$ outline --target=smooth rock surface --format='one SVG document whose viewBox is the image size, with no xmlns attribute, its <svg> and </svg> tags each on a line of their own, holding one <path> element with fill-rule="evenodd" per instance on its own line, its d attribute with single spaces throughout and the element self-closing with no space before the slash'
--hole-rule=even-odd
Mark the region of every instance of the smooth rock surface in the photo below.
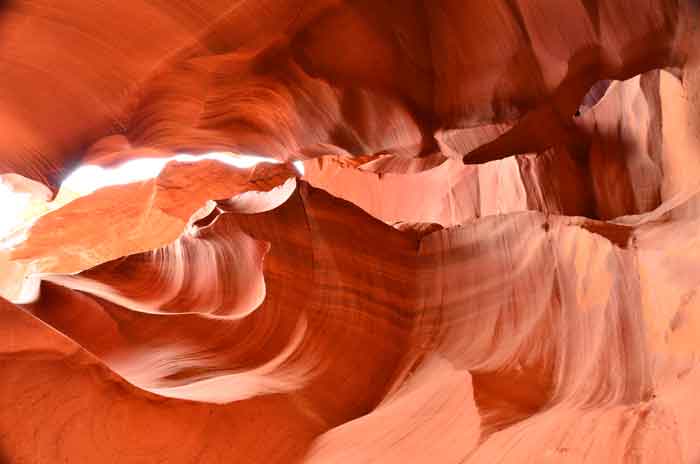
<svg viewBox="0 0 700 464">
<path fill-rule="evenodd" d="M 700 459 L 700 238 L 700 6 L 696 0 L 494 0 L 489 2 L 329 0 L 131 0 L 77 1 L 15 0 L 0 4 L 0 462 L 13 464 L 290 463 L 697 463 Z M 163 163 L 161 171 L 133 180 L 108 182 L 125 163 L 148 159 Z M 62 182 L 88 165 L 101 187 L 78 193 Z M 214 158 L 214 154 L 259 156 L 270 161 L 237 167 Z"/>
</svg>

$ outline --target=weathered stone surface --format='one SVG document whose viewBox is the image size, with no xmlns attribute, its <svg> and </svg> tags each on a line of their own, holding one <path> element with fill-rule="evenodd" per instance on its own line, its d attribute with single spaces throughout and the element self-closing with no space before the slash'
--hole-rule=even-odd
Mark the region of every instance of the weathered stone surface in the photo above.
<svg viewBox="0 0 700 464">
<path fill-rule="evenodd" d="M 465 1 L 222 0 L 62 2 L 16 0 L 0 4 L 0 440 L 0 462 L 17 463 L 495 463 L 696 463 L 700 458 L 697 390 L 700 386 L 700 57 L 700 6 L 692 0 L 523 0 Z M 151 177 L 77 193 L 61 183 L 78 166 L 116 167 L 143 158 L 173 159 Z M 275 162 L 237 167 L 203 156 L 216 152 L 258 155 Z"/>
</svg>

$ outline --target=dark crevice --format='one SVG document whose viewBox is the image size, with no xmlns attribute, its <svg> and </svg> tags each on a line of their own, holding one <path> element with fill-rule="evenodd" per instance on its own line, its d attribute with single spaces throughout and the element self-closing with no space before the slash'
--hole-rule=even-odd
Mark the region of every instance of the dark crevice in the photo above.
<svg viewBox="0 0 700 464">
<path fill-rule="evenodd" d="M 603 97 L 612 83 L 613 81 L 608 79 L 604 79 L 596 82 L 589 90 L 583 98 L 581 104 L 576 112 L 575 116 L 580 116 L 590 109 L 594 107 Z"/>
</svg>

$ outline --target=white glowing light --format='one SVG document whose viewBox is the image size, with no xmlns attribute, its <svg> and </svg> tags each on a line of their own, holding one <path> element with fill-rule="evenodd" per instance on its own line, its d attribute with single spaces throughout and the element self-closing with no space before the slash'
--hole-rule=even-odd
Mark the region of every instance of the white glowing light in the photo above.
<svg viewBox="0 0 700 464">
<path fill-rule="evenodd" d="M 61 186 L 81 195 L 85 195 L 105 186 L 123 184 L 151 179 L 158 175 L 169 159 L 139 159 L 127 162 L 113 169 L 106 169 L 98 166 L 90 165 L 82 166 L 71 173 L 69 177 L 65 179 Z"/>
<path fill-rule="evenodd" d="M 278 160 L 251 155 L 241 155 L 216 152 L 199 156 L 195 156 L 188 154 L 181 154 L 168 158 L 143 158 L 130 161 L 114 168 L 104 168 L 93 165 L 86 165 L 77 169 L 62 183 L 62 187 L 81 195 L 86 195 L 106 186 L 124 184 L 156 178 L 169 161 L 186 162 L 197 162 L 203 160 L 214 160 L 240 168 L 249 168 L 264 162 L 278 164 Z"/>
<path fill-rule="evenodd" d="M 303 161 L 294 161 L 293 164 L 302 177 L 303 176 L 305 172 L 304 165 Z"/>
<path fill-rule="evenodd" d="M 31 202 L 31 194 L 22 192 L 15 192 L 11 187 L 7 185 L 0 178 L 0 237 L 4 237 L 22 225 L 25 219 L 25 213 L 30 206 Z"/>
<path fill-rule="evenodd" d="M 31 193 L 14 191 L 11 184 L 4 183 L 0 176 L 0 238 L 4 238 L 3 247 L 8 246 L 9 236 L 45 212 L 56 209 L 77 198 L 91 193 L 101 188 L 109 186 L 143 181 L 157 177 L 169 161 L 191 163 L 203 160 L 214 160 L 240 168 L 250 168 L 260 163 L 280 164 L 278 160 L 256 156 L 216 152 L 198 156 L 187 154 L 181 154 L 168 158 L 143 158 L 132 160 L 113 168 L 105 168 L 94 165 L 84 165 L 72 172 L 63 182 L 55 201 L 48 203 L 35 201 Z M 303 166 L 295 162 L 295 166 L 303 173 Z"/>
</svg>

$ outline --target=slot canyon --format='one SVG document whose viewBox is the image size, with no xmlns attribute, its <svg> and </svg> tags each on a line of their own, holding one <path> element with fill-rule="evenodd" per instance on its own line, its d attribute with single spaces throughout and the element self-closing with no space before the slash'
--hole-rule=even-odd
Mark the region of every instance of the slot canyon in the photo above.
<svg viewBox="0 0 700 464">
<path fill-rule="evenodd" d="M 700 463 L 700 313 L 700 0 L 0 0 L 0 464 L 345 464 Z"/>
</svg>

